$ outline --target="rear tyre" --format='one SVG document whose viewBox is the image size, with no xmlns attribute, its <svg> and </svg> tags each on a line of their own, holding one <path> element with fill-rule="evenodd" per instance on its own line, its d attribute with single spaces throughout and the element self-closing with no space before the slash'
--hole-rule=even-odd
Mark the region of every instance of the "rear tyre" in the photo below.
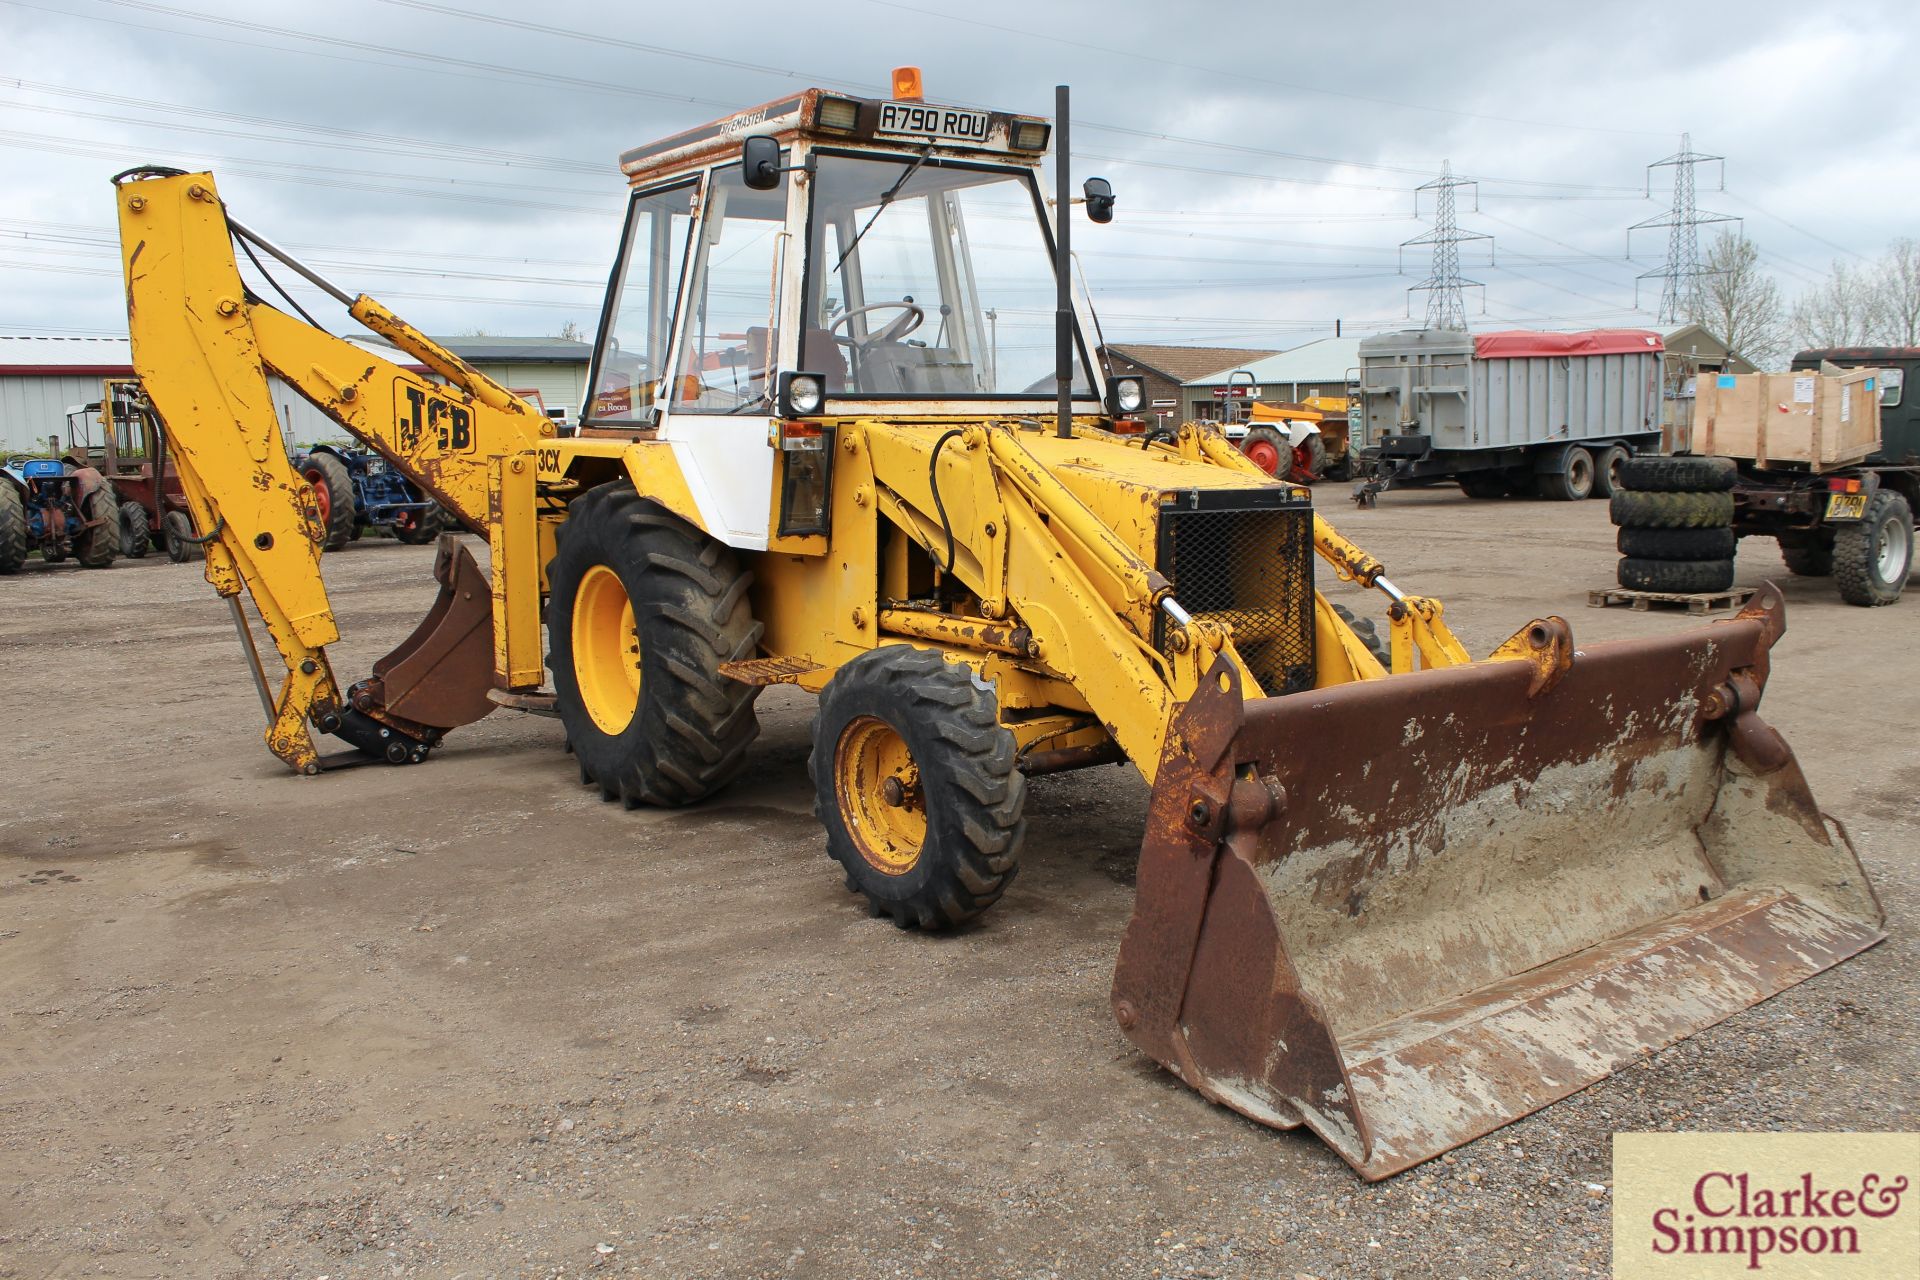
<svg viewBox="0 0 1920 1280">
<path fill-rule="evenodd" d="M 1618 577 L 1619 585 L 1630 590 L 1684 594 L 1725 591 L 1731 587 L 1734 579 L 1734 562 L 1730 560 L 1659 560 L 1628 557 L 1619 560 Z"/>
<path fill-rule="evenodd" d="M 331 453 L 316 452 L 309 455 L 301 467 L 303 476 L 313 488 L 316 505 L 324 533 L 322 549 L 330 552 L 344 548 L 354 535 L 357 518 L 351 475 L 345 463 Z"/>
<path fill-rule="evenodd" d="M 183 563 L 193 558 L 204 555 L 204 548 L 191 540 L 194 536 L 191 522 L 185 513 L 178 511 L 170 511 L 165 514 L 162 521 L 164 544 L 169 560 L 175 563 Z"/>
<path fill-rule="evenodd" d="M 1861 523 L 1841 526 L 1836 534 L 1833 551 L 1833 576 L 1840 596 L 1846 603 L 1868 607 L 1892 604 L 1902 595 L 1913 560 L 1914 525 L 1911 510 L 1904 496 L 1884 488 L 1872 496 Z"/>
<path fill-rule="evenodd" d="M 73 551 L 76 561 L 85 569 L 107 568 L 121 552 L 121 529 L 119 504 L 111 486 L 101 485 L 83 500 L 83 512 L 90 525 L 74 540 Z"/>
<path fill-rule="evenodd" d="M 1555 470 L 1537 473 L 1537 483 L 1540 496 L 1547 499 L 1568 501 L 1583 500 L 1592 495 L 1595 477 L 1595 465 L 1593 457 L 1586 449 L 1576 446 L 1566 449 L 1560 456 L 1558 466 Z"/>
<path fill-rule="evenodd" d="M 1719 492 L 1732 489 L 1737 477 L 1737 467 L 1732 459 L 1722 457 L 1666 456 L 1631 457 L 1620 468 L 1620 483 L 1626 489 L 1647 492 Z"/>
<path fill-rule="evenodd" d="M 121 549 L 124 556 L 131 559 L 141 559 L 147 555 L 151 547 L 151 533 L 146 510 L 136 502 L 123 500 L 119 507 L 121 522 Z"/>
<path fill-rule="evenodd" d="M 1643 491 L 1628 489 L 1614 494 L 1610 501 L 1610 517 L 1616 526 L 1639 528 L 1721 528 L 1731 525 L 1734 512 L 1733 494 L 1726 492 L 1689 492 Z"/>
<path fill-rule="evenodd" d="M 1370 617 L 1360 617 L 1344 606 L 1336 603 L 1332 605 L 1333 610 L 1354 632 L 1368 650 L 1388 673 L 1392 672 L 1390 644 L 1379 636 L 1375 621 Z"/>
<path fill-rule="evenodd" d="M 1615 445 L 1607 448 L 1596 456 L 1592 496 L 1596 498 L 1610 498 L 1616 492 L 1625 487 L 1620 481 L 1624 466 L 1632 456 L 1630 451 L 1622 446 Z"/>
<path fill-rule="evenodd" d="M 1731 528 L 1694 529 L 1690 528 L 1627 528 L 1618 530 L 1617 547 L 1623 556 L 1660 560 L 1731 560 L 1735 554 L 1738 539 Z"/>
<path fill-rule="evenodd" d="M 1297 483 L 1312 484 L 1323 478 L 1327 470 L 1327 457 L 1325 443 L 1316 431 L 1306 436 L 1299 445 L 1291 449 L 1291 468 L 1290 479 Z"/>
<path fill-rule="evenodd" d="M 1779 544 L 1782 557 L 1790 573 L 1796 576 L 1817 577 L 1831 576 L 1834 568 L 1834 541 L 1816 534 L 1780 535 Z"/>
<path fill-rule="evenodd" d="M 430 542 L 437 538 L 445 527 L 442 509 L 435 505 L 420 513 L 403 512 L 396 520 L 393 526 L 394 535 L 399 541 L 411 545 L 418 545 Z"/>
<path fill-rule="evenodd" d="M 1269 474 L 1278 475 L 1283 464 L 1291 458 L 1291 449 L 1285 437 L 1273 428 L 1265 426 L 1257 426 L 1250 429 L 1239 445 L 1243 453 Z"/>
<path fill-rule="evenodd" d="M 584 780 L 629 806 L 691 804 L 717 792 L 739 773 L 758 728 L 753 705 L 759 689 L 720 675 L 721 664 L 754 657 L 762 629 L 753 619 L 746 593 L 752 579 L 731 550 L 637 493 L 623 480 L 593 488 L 573 503 L 548 572 L 552 589 L 546 618 L 557 707 Z"/>
<path fill-rule="evenodd" d="M 1491 499 L 1506 496 L 1513 491 L 1505 476 L 1498 472 L 1490 471 L 1477 471 L 1458 475 L 1457 481 L 1461 489 L 1468 497 L 1478 499 Z"/>
<path fill-rule="evenodd" d="M 0 575 L 14 575 L 22 569 L 29 555 L 28 524 L 24 500 L 18 487 L 8 478 L 0 475 Z"/>
<path fill-rule="evenodd" d="M 903 928 L 945 929 L 976 917 L 997 901 L 1014 876 L 1024 831 L 1025 781 L 1017 769 L 1015 737 L 998 722 L 995 692 L 966 666 L 908 645 L 888 645 L 861 655 L 839 669 L 822 694 L 814 723 L 809 769 L 816 793 L 815 814 L 827 833 L 828 853 L 846 869 L 848 887 L 865 895 L 872 911 Z"/>
</svg>

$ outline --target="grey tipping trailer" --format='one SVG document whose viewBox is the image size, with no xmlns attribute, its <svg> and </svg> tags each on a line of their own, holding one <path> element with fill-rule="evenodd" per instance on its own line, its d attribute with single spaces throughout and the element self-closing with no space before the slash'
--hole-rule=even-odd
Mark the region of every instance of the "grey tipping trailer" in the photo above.
<svg viewBox="0 0 1920 1280">
<path fill-rule="evenodd" d="M 1455 480 L 1473 497 L 1534 493 L 1564 499 L 1611 495 L 1613 473 L 1626 455 L 1659 451 L 1663 344 L 1659 334 L 1638 330 L 1606 330 L 1574 334 L 1518 332 L 1480 334 L 1446 330 L 1411 330 L 1370 337 L 1360 342 L 1356 418 L 1357 473 L 1368 478 L 1356 495 L 1364 501 L 1384 488 Z"/>
</svg>

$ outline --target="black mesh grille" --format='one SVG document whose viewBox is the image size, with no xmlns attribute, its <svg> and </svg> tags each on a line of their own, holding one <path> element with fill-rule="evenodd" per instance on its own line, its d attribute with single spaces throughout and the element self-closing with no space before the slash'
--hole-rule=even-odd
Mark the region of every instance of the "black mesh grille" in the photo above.
<svg viewBox="0 0 1920 1280">
<path fill-rule="evenodd" d="M 1174 599 L 1192 616 L 1229 624 L 1235 646 L 1266 694 L 1275 695 L 1312 688 L 1314 680 L 1312 513 L 1310 503 L 1281 490 L 1190 492 L 1164 502 L 1160 514 L 1158 569 L 1173 585 Z M 1166 620 L 1162 614 L 1156 626 L 1155 644 L 1166 652 Z"/>
</svg>

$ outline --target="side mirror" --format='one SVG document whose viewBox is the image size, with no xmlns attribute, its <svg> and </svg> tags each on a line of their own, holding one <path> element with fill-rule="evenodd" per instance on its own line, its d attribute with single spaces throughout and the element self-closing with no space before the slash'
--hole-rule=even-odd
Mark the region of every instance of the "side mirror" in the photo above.
<svg viewBox="0 0 1920 1280">
<path fill-rule="evenodd" d="M 762 191 L 776 189 L 780 184 L 780 145 L 774 137 L 763 135 L 748 136 L 743 142 L 743 181 L 749 189 Z"/>
<path fill-rule="evenodd" d="M 1083 189 L 1088 217 L 1095 223 L 1102 224 L 1110 223 L 1113 218 L 1116 199 L 1110 183 L 1104 178 L 1094 177 L 1086 180 Z"/>
</svg>

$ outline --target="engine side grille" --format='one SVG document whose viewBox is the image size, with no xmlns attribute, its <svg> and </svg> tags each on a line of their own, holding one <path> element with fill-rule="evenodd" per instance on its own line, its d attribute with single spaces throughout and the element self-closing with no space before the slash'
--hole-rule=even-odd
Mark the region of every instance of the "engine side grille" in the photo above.
<svg viewBox="0 0 1920 1280">
<path fill-rule="evenodd" d="M 1157 568 L 1172 583 L 1175 600 L 1192 616 L 1230 625 L 1233 643 L 1264 692 L 1271 696 L 1312 688 L 1314 679 L 1312 503 L 1287 489 L 1185 492 L 1167 497 L 1160 509 Z M 1156 620 L 1155 646 L 1167 654 L 1167 622 L 1163 613 Z"/>
</svg>

